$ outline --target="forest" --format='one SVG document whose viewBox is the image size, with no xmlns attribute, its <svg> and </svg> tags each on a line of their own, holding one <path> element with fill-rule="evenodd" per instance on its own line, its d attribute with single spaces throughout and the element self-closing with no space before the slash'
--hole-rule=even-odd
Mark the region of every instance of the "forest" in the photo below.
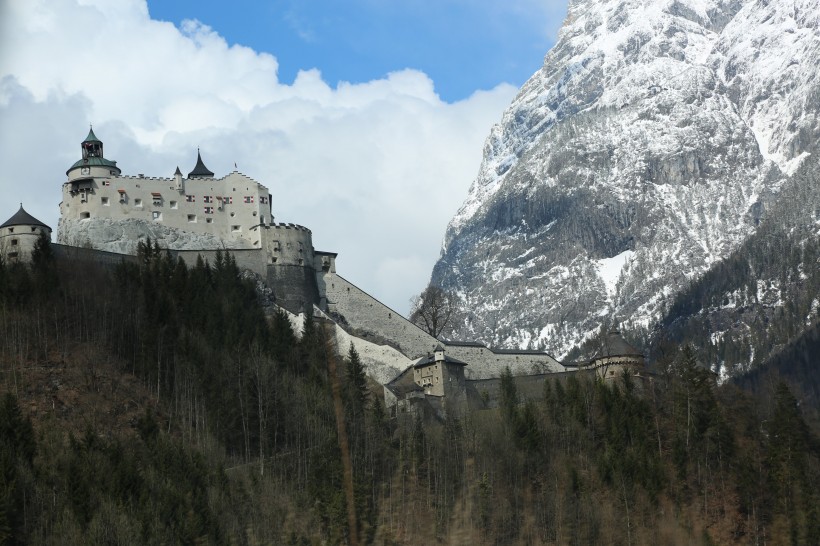
<svg viewBox="0 0 820 546">
<path fill-rule="evenodd" d="M 80 260 L 56 259 L 46 237 L 39 239 L 30 265 L 0 263 L 0 544 L 644 544 L 819 544 L 820 536 L 820 439 L 791 389 L 771 374 L 752 391 L 728 382 L 719 386 L 692 346 L 668 347 L 654 364 L 654 380 L 636 385 L 628 376 L 613 384 L 577 377 L 545 382 L 542 398 L 522 402 L 508 373 L 503 374 L 500 408 L 451 414 L 444 420 L 396 419 L 383 406 L 380 387 L 368 378 L 353 347 L 334 347 L 321 321 L 308 316 L 298 332 L 285 313 L 262 305 L 253 281 L 241 272 L 228 252 L 190 268 L 150 242 L 141 246 L 136 260 L 111 267 Z"/>
</svg>

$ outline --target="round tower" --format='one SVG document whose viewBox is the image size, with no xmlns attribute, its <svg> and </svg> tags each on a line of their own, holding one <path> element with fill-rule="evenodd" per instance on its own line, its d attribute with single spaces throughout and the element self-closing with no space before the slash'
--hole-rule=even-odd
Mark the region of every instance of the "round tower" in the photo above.
<svg viewBox="0 0 820 546">
<path fill-rule="evenodd" d="M 80 219 L 89 217 L 91 213 L 89 200 L 91 195 L 96 193 L 101 186 L 110 184 L 111 178 L 120 176 L 121 172 L 114 161 L 106 159 L 103 154 L 103 142 L 96 137 L 91 127 L 88 135 L 81 144 L 82 158 L 74 163 L 66 172 L 68 180 L 63 184 L 62 195 L 62 200 L 60 204 L 61 220 L 66 219 Z M 62 237 L 62 226 L 59 231 Z"/>
<path fill-rule="evenodd" d="M 7 262 L 29 262 L 37 240 L 42 233 L 51 239 L 51 228 L 26 212 L 21 204 L 19 210 L 10 218 L 0 226 L 0 256 Z"/>
</svg>

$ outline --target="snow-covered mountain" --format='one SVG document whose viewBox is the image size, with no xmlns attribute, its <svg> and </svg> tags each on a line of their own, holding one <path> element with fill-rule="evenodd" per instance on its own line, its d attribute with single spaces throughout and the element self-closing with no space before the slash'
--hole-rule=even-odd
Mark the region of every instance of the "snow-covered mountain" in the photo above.
<svg viewBox="0 0 820 546">
<path fill-rule="evenodd" d="M 754 230 L 776 199 L 783 182 L 815 148 L 820 131 L 820 86 L 817 63 L 820 58 L 820 3 L 810 0 L 572 0 L 557 43 L 545 58 L 544 65 L 524 86 L 486 141 L 482 165 L 466 200 L 448 227 L 440 259 L 433 271 L 432 282 L 460 293 L 470 311 L 456 335 L 498 345 L 545 348 L 561 356 L 607 321 L 617 321 L 627 328 L 652 326 L 677 292 L 739 246 Z"/>
</svg>

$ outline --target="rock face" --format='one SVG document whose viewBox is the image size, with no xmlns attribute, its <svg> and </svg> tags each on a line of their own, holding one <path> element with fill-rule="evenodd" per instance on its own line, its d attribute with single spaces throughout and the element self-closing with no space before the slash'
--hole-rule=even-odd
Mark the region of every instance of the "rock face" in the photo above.
<svg viewBox="0 0 820 546">
<path fill-rule="evenodd" d="M 213 235 L 192 232 L 171 228 L 158 223 L 135 219 L 114 220 L 105 218 L 94 218 L 78 220 L 70 220 L 60 218 L 58 228 L 58 243 L 82 247 L 87 246 L 106 251 L 127 254 L 136 254 L 138 243 L 148 238 L 159 243 L 160 247 L 175 250 L 215 250 L 225 247 L 224 241 Z M 232 241 L 231 249 L 252 248 L 252 245 L 241 240 Z"/>
<path fill-rule="evenodd" d="M 783 181 L 815 147 L 819 133 L 820 86 L 816 62 L 820 57 L 820 5 L 814 0 L 572 0 L 558 42 L 546 57 L 543 67 L 527 82 L 486 141 L 482 166 L 463 206 L 449 224 L 431 282 L 459 292 L 470 311 L 456 335 L 496 345 L 542 348 L 561 356 L 608 320 L 620 322 L 625 328 L 651 327 L 663 312 L 669 298 L 748 238 L 776 198 Z"/>
</svg>

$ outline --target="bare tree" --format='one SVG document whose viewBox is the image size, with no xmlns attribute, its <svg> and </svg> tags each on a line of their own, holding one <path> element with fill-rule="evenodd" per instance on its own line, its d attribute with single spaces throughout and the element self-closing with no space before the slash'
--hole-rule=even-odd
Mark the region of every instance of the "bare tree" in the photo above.
<svg viewBox="0 0 820 546">
<path fill-rule="evenodd" d="M 411 299 L 411 312 L 409 320 L 433 336 L 437 338 L 449 328 L 451 329 L 460 310 L 460 299 L 452 292 L 444 290 L 438 286 L 430 285 L 419 295 Z"/>
</svg>

